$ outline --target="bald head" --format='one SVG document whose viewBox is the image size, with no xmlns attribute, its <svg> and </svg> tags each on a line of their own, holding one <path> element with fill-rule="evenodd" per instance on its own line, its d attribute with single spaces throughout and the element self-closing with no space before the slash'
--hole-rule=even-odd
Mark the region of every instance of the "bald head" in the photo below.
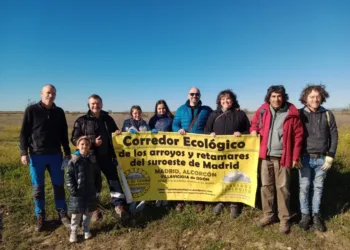
<svg viewBox="0 0 350 250">
<path fill-rule="evenodd" d="M 51 108 L 56 96 L 56 89 L 53 85 L 49 84 L 47 84 L 43 86 L 41 92 L 41 100 L 42 104 L 44 104 L 47 108 Z"/>
<path fill-rule="evenodd" d="M 199 88 L 194 87 L 190 88 L 188 95 L 189 103 L 190 101 L 190 106 L 197 106 L 198 103 L 200 99 L 200 90 L 198 89 Z"/>
</svg>

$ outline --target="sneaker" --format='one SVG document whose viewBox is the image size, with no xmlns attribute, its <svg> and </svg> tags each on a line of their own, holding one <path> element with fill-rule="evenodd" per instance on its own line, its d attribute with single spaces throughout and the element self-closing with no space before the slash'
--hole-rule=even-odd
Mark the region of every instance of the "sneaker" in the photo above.
<svg viewBox="0 0 350 250">
<path fill-rule="evenodd" d="M 313 214 L 313 223 L 317 230 L 321 232 L 326 232 L 327 230 L 327 228 L 325 226 L 323 221 L 318 213 L 314 213 L 316 214 Z"/>
<path fill-rule="evenodd" d="M 302 217 L 298 225 L 302 230 L 306 231 L 310 228 L 309 227 L 311 221 L 311 218 L 309 214 L 302 214 Z"/>
<path fill-rule="evenodd" d="M 285 220 L 286 221 L 280 221 L 279 229 L 280 233 L 287 234 L 290 232 L 290 226 L 289 221 Z"/>
<path fill-rule="evenodd" d="M 92 238 L 92 233 L 91 235 L 90 231 L 86 230 L 88 231 L 84 231 L 84 239 L 87 240 Z"/>
<path fill-rule="evenodd" d="M 205 209 L 205 204 L 201 202 L 199 203 L 197 203 L 195 207 L 196 212 L 199 213 L 203 212 Z"/>
<path fill-rule="evenodd" d="M 230 207 L 230 215 L 231 219 L 236 219 L 240 214 L 240 208 L 238 204 L 231 204 Z"/>
<path fill-rule="evenodd" d="M 103 216 L 100 210 L 96 209 L 97 210 L 93 211 L 91 219 L 91 223 L 92 222 L 102 221 L 103 217 Z"/>
<path fill-rule="evenodd" d="M 268 225 L 270 225 L 278 221 L 277 220 L 277 219 L 274 215 L 272 218 L 264 217 L 259 220 L 256 224 L 259 228 L 263 228 Z"/>
<path fill-rule="evenodd" d="M 182 212 L 184 208 L 184 203 L 178 202 L 180 203 L 177 203 L 175 210 L 178 212 Z"/>
<path fill-rule="evenodd" d="M 70 226 L 70 220 L 66 212 L 59 212 L 59 218 L 61 222 L 66 228 L 70 228 L 71 224 Z"/>
<path fill-rule="evenodd" d="M 213 209 L 213 214 L 217 216 L 218 215 L 221 213 L 224 207 L 224 204 L 222 203 L 217 203 Z"/>
<path fill-rule="evenodd" d="M 44 230 L 44 226 L 45 220 L 44 216 L 38 216 L 37 218 L 37 222 L 35 227 L 35 231 L 38 232 L 42 232 Z"/>
<path fill-rule="evenodd" d="M 74 243 L 78 242 L 77 241 L 77 231 L 73 230 L 72 230 L 70 234 L 69 241 L 69 242 Z"/>
<path fill-rule="evenodd" d="M 120 205 L 115 207 L 115 211 L 118 216 L 119 217 L 122 224 L 128 221 L 130 217 L 130 216 L 125 207 L 126 206 Z"/>
</svg>

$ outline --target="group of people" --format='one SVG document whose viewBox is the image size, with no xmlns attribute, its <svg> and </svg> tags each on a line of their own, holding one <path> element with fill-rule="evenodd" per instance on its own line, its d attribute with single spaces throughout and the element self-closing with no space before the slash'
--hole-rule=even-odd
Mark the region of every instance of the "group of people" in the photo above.
<svg viewBox="0 0 350 250">
<path fill-rule="evenodd" d="M 261 180 L 261 196 L 263 216 L 256 224 L 261 228 L 280 220 L 279 231 L 287 234 L 290 230 L 290 194 L 291 168 L 298 168 L 300 189 L 299 198 L 302 217 L 299 226 L 304 230 L 308 230 L 312 220 L 314 225 L 319 231 L 324 232 L 326 228 L 320 216 L 320 206 L 324 182 L 328 169 L 332 166 L 337 147 L 338 135 L 336 123 L 333 113 L 321 106 L 329 96 L 324 85 L 308 85 L 301 91 L 300 102 L 305 106 L 299 110 L 288 101 L 288 95 L 283 85 L 273 85 L 268 88 L 263 105 L 257 110 L 251 122 L 238 103 L 237 96 L 230 90 L 223 90 L 218 94 L 214 111 L 208 106 L 202 105 L 200 89 L 194 87 L 189 89 L 187 102 L 179 107 L 173 116 L 166 102 L 160 99 L 156 104 L 154 113 L 148 123 L 142 119 L 142 111 L 140 106 L 131 106 L 130 119 L 125 120 L 120 130 L 111 116 L 103 110 L 102 98 L 95 94 L 88 98 L 88 112 L 75 121 L 70 142 L 78 148 L 72 155 L 69 147 L 68 128 L 64 111 L 55 105 L 56 88 L 49 84 L 41 89 L 41 101 L 28 107 L 25 111 L 20 137 L 21 162 L 30 167 L 36 218 L 36 231 L 42 231 L 45 227 L 45 195 L 44 180 L 45 172 L 47 168 L 53 185 L 56 208 L 62 223 L 71 229 L 70 242 L 76 242 L 78 229 L 83 217 L 83 230 L 85 239 L 91 238 L 89 227 L 90 220 L 102 220 L 102 215 L 98 208 L 99 198 L 102 184 L 101 171 L 106 177 L 115 211 L 123 223 L 129 220 L 131 214 L 141 210 L 148 202 L 142 201 L 128 206 L 121 182 L 118 175 L 118 163 L 112 141 L 112 133 L 118 135 L 122 132 L 136 133 L 144 131 L 155 133 L 159 131 L 176 132 L 182 135 L 190 133 L 217 135 L 230 135 L 238 137 L 242 134 L 249 134 L 260 137 L 259 165 Z M 62 163 L 69 160 L 66 175 L 67 187 L 70 193 L 70 199 L 68 209 L 65 201 L 64 174 Z M 242 203 L 230 203 L 231 218 L 236 218 L 241 214 Z M 220 202 L 213 205 L 213 214 L 218 215 L 226 205 Z M 205 202 L 195 202 L 195 211 L 200 212 L 205 209 Z M 186 204 L 182 201 L 177 201 L 175 210 L 181 212 Z M 168 201 L 156 201 L 164 206 Z M 67 212 L 72 213 L 71 220 L 67 217 Z M 64 151 L 63 157 L 61 145 Z"/>
</svg>

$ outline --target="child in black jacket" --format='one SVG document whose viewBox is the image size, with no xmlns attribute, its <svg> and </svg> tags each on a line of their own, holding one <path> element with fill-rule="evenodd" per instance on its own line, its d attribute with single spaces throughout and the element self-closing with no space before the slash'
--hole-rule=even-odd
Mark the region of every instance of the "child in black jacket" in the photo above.
<svg viewBox="0 0 350 250">
<path fill-rule="evenodd" d="M 78 139 L 76 144 L 79 150 L 72 154 L 72 158 L 69 163 L 66 176 L 67 178 L 67 186 L 70 193 L 70 199 L 68 208 L 68 212 L 72 213 L 71 222 L 71 232 L 69 240 L 71 242 L 77 242 L 77 232 L 82 216 L 83 218 L 83 224 L 84 238 L 89 240 L 92 236 L 89 230 L 89 225 L 92 213 L 97 209 L 97 194 L 101 190 L 102 182 L 100 170 L 92 156 L 89 156 L 90 142 L 87 136 L 83 136 Z"/>
</svg>

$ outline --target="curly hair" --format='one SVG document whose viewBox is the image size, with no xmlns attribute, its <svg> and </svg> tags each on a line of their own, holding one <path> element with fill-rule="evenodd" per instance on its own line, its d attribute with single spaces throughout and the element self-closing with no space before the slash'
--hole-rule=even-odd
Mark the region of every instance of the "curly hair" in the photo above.
<svg viewBox="0 0 350 250">
<path fill-rule="evenodd" d="M 273 85 L 268 88 L 267 93 L 264 100 L 265 102 L 270 103 L 270 99 L 272 92 L 282 94 L 283 100 L 285 102 L 289 100 L 289 98 L 288 94 L 287 94 L 284 86 L 282 85 Z"/>
<path fill-rule="evenodd" d="M 166 115 L 167 113 L 168 117 L 173 118 L 174 116 L 171 112 L 166 102 L 167 101 L 160 99 L 162 100 L 158 100 L 155 105 L 155 114 L 156 116 L 158 112 L 157 111 L 157 107 L 159 104 L 163 104 L 164 105 L 166 110 Z"/>
<path fill-rule="evenodd" d="M 229 89 L 228 89 L 221 91 L 218 95 L 216 100 L 217 108 L 217 109 L 221 109 L 222 108 L 221 103 L 221 98 L 228 95 L 233 102 L 231 109 L 241 108 L 240 107 L 240 105 L 238 103 L 236 94 L 231 90 Z"/>
<path fill-rule="evenodd" d="M 329 93 L 325 90 L 326 86 L 321 84 L 319 85 L 308 84 L 302 91 L 299 100 L 300 102 L 305 105 L 307 102 L 307 98 L 309 94 L 313 91 L 317 92 L 320 94 L 321 98 L 321 104 L 327 101 L 326 100 L 328 97 L 329 99 Z"/>
</svg>

